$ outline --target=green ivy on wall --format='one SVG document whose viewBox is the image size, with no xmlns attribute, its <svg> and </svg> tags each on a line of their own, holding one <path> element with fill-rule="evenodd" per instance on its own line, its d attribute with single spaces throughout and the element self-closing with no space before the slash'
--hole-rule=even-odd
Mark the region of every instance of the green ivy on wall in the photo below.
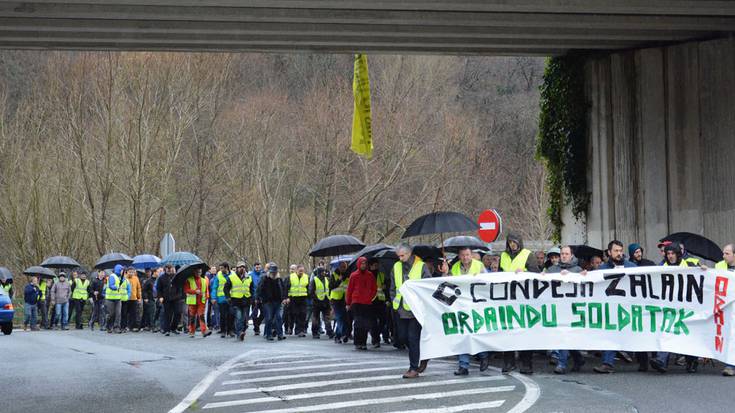
<svg viewBox="0 0 735 413">
<path fill-rule="evenodd" d="M 565 203 L 570 203 L 575 217 L 582 218 L 586 213 L 590 199 L 587 187 L 586 171 L 587 167 L 587 116 L 588 104 L 585 97 L 584 82 L 584 57 L 574 55 L 568 55 L 550 58 L 547 62 L 541 88 L 541 109 L 539 123 L 539 135 L 537 141 L 537 157 L 544 161 L 547 172 L 547 180 L 546 185 L 550 195 L 550 204 L 547 212 L 554 228 L 552 237 L 555 242 L 561 242 L 562 208 Z"/>
</svg>

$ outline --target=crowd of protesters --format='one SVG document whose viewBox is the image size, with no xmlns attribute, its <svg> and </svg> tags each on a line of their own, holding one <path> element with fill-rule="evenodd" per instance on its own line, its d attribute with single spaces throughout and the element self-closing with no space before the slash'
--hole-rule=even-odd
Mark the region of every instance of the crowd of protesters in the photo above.
<svg viewBox="0 0 735 413">
<path fill-rule="evenodd" d="M 197 328 L 205 338 L 215 332 L 222 338 L 243 341 L 251 325 L 254 334 L 270 341 L 280 341 L 289 336 L 320 338 L 324 335 L 338 344 L 353 343 L 357 351 L 368 351 L 368 337 L 373 348 L 387 344 L 399 349 L 408 349 L 409 367 L 403 378 L 416 378 L 427 368 L 428 360 L 419 360 L 421 327 L 399 293 L 402 283 L 410 279 L 499 272 L 575 273 L 624 267 L 664 265 L 705 267 L 679 243 L 664 242 L 659 245 L 661 257 L 658 264 L 645 258 L 643 248 L 635 243 L 628 245 L 626 256 L 622 242 L 614 240 L 599 254 L 578 259 L 569 245 L 535 252 L 525 249 L 521 237 L 511 234 L 507 238 L 505 250 L 498 254 L 461 248 L 453 260 L 437 258 L 423 260 L 414 254 L 410 245 L 402 244 L 396 248 L 397 262 L 385 268 L 378 259 L 359 257 L 352 271 L 345 260 L 333 268 L 322 261 L 309 273 L 303 265 L 291 265 L 284 271 L 275 263 L 254 263 L 251 269 L 246 262 L 238 262 L 233 268 L 226 261 L 206 271 L 197 269 L 183 282 L 174 282 L 177 269 L 170 265 L 144 271 L 118 265 L 111 271 L 92 272 L 89 280 L 86 273 L 73 271 L 68 274 L 61 272 L 56 279 L 31 277 L 23 292 L 25 307 L 24 329 L 68 329 L 71 321 L 77 329 L 89 328 L 118 334 L 144 332 L 196 336 Z M 507 373 L 515 370 L 518 362 L 522 374 L 533 373 L 533 356 L 540 353 L 555 365 L 554 373 L 566 374 L 572 358 L 571 371 L 579 371 L 585 363 L 584 352 L 569 349 L 545 352 L 523 351 L 498 354 L 503 360 L 502 372 Z M 695 373 L 701 360 L 694 357 L 660 353 L 634 353 L 640 371 L 653 370 L 664 374 L 671 363 L 685 367 L 688 372 Z M 471 358 L 478 359 L 480 371 L 488 370 L 492 354 L 484 352 L 476 355 L 460 354 L 456 376 L 468 376 Z M 626 352 L 600 351 L 601 364 L 592 369 L 598 373 L 613 373 L 616 360 L 634 361 Z M 733 244 L 723 247 L 723 260 L 715 265 L 717 269 L 735 270 Z M 722 372 L 726 377 L 735 375 L 734 366 L 726 366 Z M 90 308 L 88 320 L 82 319 L 88 304 Z"/>
</svg>

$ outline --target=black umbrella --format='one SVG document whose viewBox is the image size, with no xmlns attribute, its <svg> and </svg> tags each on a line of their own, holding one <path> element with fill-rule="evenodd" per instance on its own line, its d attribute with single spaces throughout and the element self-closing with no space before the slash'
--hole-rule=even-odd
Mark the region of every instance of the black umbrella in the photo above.
<svg viewBox="0 0 735 413">
<path fill-rule="evenodd" d="M 460 213 L 454 212 L 434 212 L 420 217 L 410 224 L 402 236 L 402 238 L 424 235 L 449 233 L 450 232 L 462 232 L 475 231 L 479 229 L 479 225 L 475 221 Z"/>
<path fill-rule="evenodd" d="M 374 257 L 383 260 L 390 260 L 394 261 L 398 260 L 398 258 L 396 254 L 395 249 L 385 249 L 387 250 L 382 250 L 376 253 L 375 253 Z"/>
<path fill-rule="evenodd" d="M 72 258 L 65 256 L 55 256 L 46 259 L 42 262 L 40 266 L 45 268 L 62 269 L 73 268 L 82 266 L 76 261 Z"/>
<path fill-rule="evenodd" d="M 686 232 L 679 232 L 668 235 L 660 241 L 668 241 L 677 242 L 684 245 L 686 251 L 692 254 L 714 262 L 718 262 L 722 260 L 722 249 L 715 243 L 707 238 L 697 234 Z"/>
<path fill-rule="evenodd" d="M 380 243 L 367 246 L 356 253 L 355 253 L 353 258 L 349 264 L 349 268 L 353 268 L 356 264 L 359 257 L 371 258 L 375 257 L 377 253 L 382 251 L 394 249 L 394 247 L 384 244 Z"/>
<path fill-rule="evenodd" d="M 355 237 L 348 235 L 334 235 L 322 239 L 314 245 L 308 255 L 314 257 L 324 257 L 341 255 L 353 253 L 359 251 L 365 247 L 365 244 Z"/>
<path fill-rule="evenodd" d="M 13 279 L 12 273 L 8 268 L 4 267 L 0 267 L 0 281 L 5 282 L 9 280 L 12 281 Z"/>
<path fill-rule="evenodd" d="M 194 271 L 197 269 L 202 269 L 202 274 L 208 270 L 209 268 L 208 264 L 200 261 L 192 264 L 182 266 L 176 273 L 172 281 L 173 284 L 183 284 L 190 276 L 194 275 Z"/>
<path fill-rule="evenodd" d="M 449 252 L 458 253 L 459 249 L 464 248 L 469 248 L 473 250 L 479 249 L 487 252 L 488 248 L 484 242 L 477 238 L 473 236 L 456 236 L 447 239 L 441 244 L 438 247 L 443 249 Z"/>
<path fill-rule="evenodd" d="M 117 265 L 122 265 L 127 266 L 132 264 L 133 260 L 131 257 L 123 253 L 110 253 L 101 257 L 97 262 L 94 267 L 96 269 L 109 269 L 113 268 Z"/>
<path fill-rule="evenodd" d="M 421 244 L 413 246 L 413 254 L 419 257 L 424 261 L 432 259 L 437 259 L 443 256 L 441 249 L 437 247 L 430 245 Z"/>
<path fill-rule="evenodd" d="M 573 254 L 576 258 L 588 261 L 594 256 L 598 256 L 601 258 L 605 257 L 603 251 L 599 249 L 585 245 L 571 245 L 570 247 Z"/>
<path fill-rule="evenodd" d="M 23 274 L 30 276 L 38 276 L 42 278 L 48 278 L 52 279 L 56 276 L 54 272 L 50 269 L 39 266 L 33 266 L 23 270 Z"/>
</svg>

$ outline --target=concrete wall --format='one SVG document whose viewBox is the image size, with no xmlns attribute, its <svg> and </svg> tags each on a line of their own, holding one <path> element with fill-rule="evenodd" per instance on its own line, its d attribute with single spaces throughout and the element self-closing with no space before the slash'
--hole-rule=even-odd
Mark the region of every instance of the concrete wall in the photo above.
<svg viewBox="0 0 735 413">
<path fill-rule="evenodd" d="M 596 247 L 603 247 L 614 237 L 626 243 L 637 241 L 648 248 L 648 257 L 657 257 L 655 247 L 658 240 L 670 232 L 685 231 L 703 234 L 719 244 L 735 241 L 735 74 L 735 39 L 728 38 L 591 57 L 585 67 L 589 108 L 589 159 L 588 180 L 592 200 L 586 219 L 578 223 L 567 212 L 562 236 L 564 242 L 584 242 Z"/>
</svg>

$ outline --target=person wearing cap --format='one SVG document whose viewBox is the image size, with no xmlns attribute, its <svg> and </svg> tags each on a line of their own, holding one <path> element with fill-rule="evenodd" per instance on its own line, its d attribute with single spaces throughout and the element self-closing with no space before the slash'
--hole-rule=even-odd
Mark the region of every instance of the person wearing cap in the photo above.
<svg viewBox="0 0 735 413">
<path fill-rule="evenodd" d="M 284 288 L 288 295 L 286 301 L 291 317 L 291 322 L 295 328 L 295 335 L 301 337 L 305 337 L 307 323 L 306 319 L 307 315 L 307 305 L 306 301 L 308 296 L 309 276 L 305 271 L 305 267 L 299 264 L 285 281 Z M 287 325 L 287 334 L 289 334 L 291 325 Z"/>
<path fill-rule="evenodd" d="M 221 338 L 225 338 L 234 334 L 234 319 L 230 307 L 230 303 L 231 283 L 228 287 L 229 278 L 232 276 L 238 276 L 230 268 L 230 264 L 226 262 L 222 262 L 219 266 L 219 270 L 211 285 L 210 292 L 210 297 L 212 304 L 216 303 L 219 310 L 219 333 Z"/>
<path fill-rule="evenodd" d="M 544 273 L 549 271 L 545 271 L 550 267 L 558 265 L 560 261 L 560 248 L 556 247 L 552 247 L 547 251 L 546 256 L 546 260 L 544 264 Z"/>
<path fill-rule="evenodd" d="M 657 266 L 653 261 L 646 259 L 643 255 L 644 251 L 640 244 L 636 243 L 632 243 L 628 245 L 629 260 L 640 267 L 649 266 Z"/>
<path fill-rule="evenodd" d="M 665 259 L 663 266 L 693 267 L 693 265 L 685 260 L 682 253 L 683 249 L 677 242 L 672 242 L 664 247 Z M 657 352 L 655 357 L 650 360 L 650 367 L 662 374 L 666 372 L 670 353 L 668 352 Z M 686 364 L 686 371 L 689 373 L 695 373 L 698 368 L 698 358 L 695 356 L 689 356 L 685 356 Z M 708 269 L 704 265 L 702 269 Z"/>
<path fill-rule="evenodd" d="M 198 319 L 203 339 L 211 335 L 211 331 L 208 330 L 205 321 L 205 311 L 208 294 L 208 281 L 206 277 L 202 277 L 202 269 L 195 269 L 193 275 L 188 277 L 184 285 L 185 301 L 187 308 L 189 320 L 188 325 L 189 334 L 191 338 L 195 338 L 196 325 Z"/>
<path fill-rule="evenodd" d="M 287 297 L 283 289 L 283 287 L 278 277 L 278 266 L 274 263 L 267 264 L 267 276 L 261 279 L 259 285 L 257 293 L 258 298 L 262 304 L 265 315 L 265 321 L 263 334 L 266 340 L 270 341 L 274 341 L 274 332 L 279 341 L 286 338 L 283 334 L 283 327 L 281 311 L 281 306 L 283 302 Z"/>
<path fill-rule="evenodd" d="M 229 275 L 225 289 L 225 294 L 230 297 L 230 310 L 234 319 L 235 335 L 240 341 L 243 341 L 248 327 L 248 319 L 250 312 L 250 302 L 253 295 L 253 287 L 252 280 L 246 270 L 247 263 L 240 261 L 237 264 L 235 273 Z"/>
<path fill-rule="evenodd" d="M 55 323 L 63 330 L 68 330 L 68 320 L 69 302 L 71 295 L 71 287 L 69 283 L 66 279 L 66 274 L 62 271 L 59 275 L 59 281 L 52 286 L 50 293 L 52 305 L 54 306 L 55 310 L 55 317 L 54 315 Z"/>
<path fill-rule="evenodd" d="M 315 269 L 314 274 L 309 284 L 308 293 L 312 300 L 311 329 L 313 339 L 320 339 L 320 329 L 321 319 L 324 322 L 327 334 L 330 339 L 334 337 L 334 333 L 332 327 L 330 317 L 331 310 L 328 297 L 329 291 L 329 281 L 327 276 L 327 272 L 322 264 Z"/>
<path fill-rule="evenodd" d="M 409 351 L 409 369 L 401 376 L 405 379 L 417 378 L 427 368 L 428 360 L 420 360 L 420 347 L 421 325 L 416 319 L 407 303 L 403 300 L 400 289 L 404 281 L 427 278 L 431 278 L 431 274 L 420 258 L 414 254 L 412 248 L 407 244 L 401 244 L 396 249 L 396 254 L 400 260 L 393 265 L 389 294 L 393 309 L 398 313 L 399 320 L 397 331 L 401 338 L 401 342 L 405 343 Z"/>
<path fill-rule="evenodd" d="M 82 314 L 87 300 L 88 300 L 90 292 L 90 283 L 87 279 L 86 273 L 82 272 L 74 281 L 71 286 L 72 294 L 71 298 L 72 300 L 72 306 L 74 307 L 76 316 L 75 319 L 75 329 L 83 329 L 82 318 Z"/>
</svg>

